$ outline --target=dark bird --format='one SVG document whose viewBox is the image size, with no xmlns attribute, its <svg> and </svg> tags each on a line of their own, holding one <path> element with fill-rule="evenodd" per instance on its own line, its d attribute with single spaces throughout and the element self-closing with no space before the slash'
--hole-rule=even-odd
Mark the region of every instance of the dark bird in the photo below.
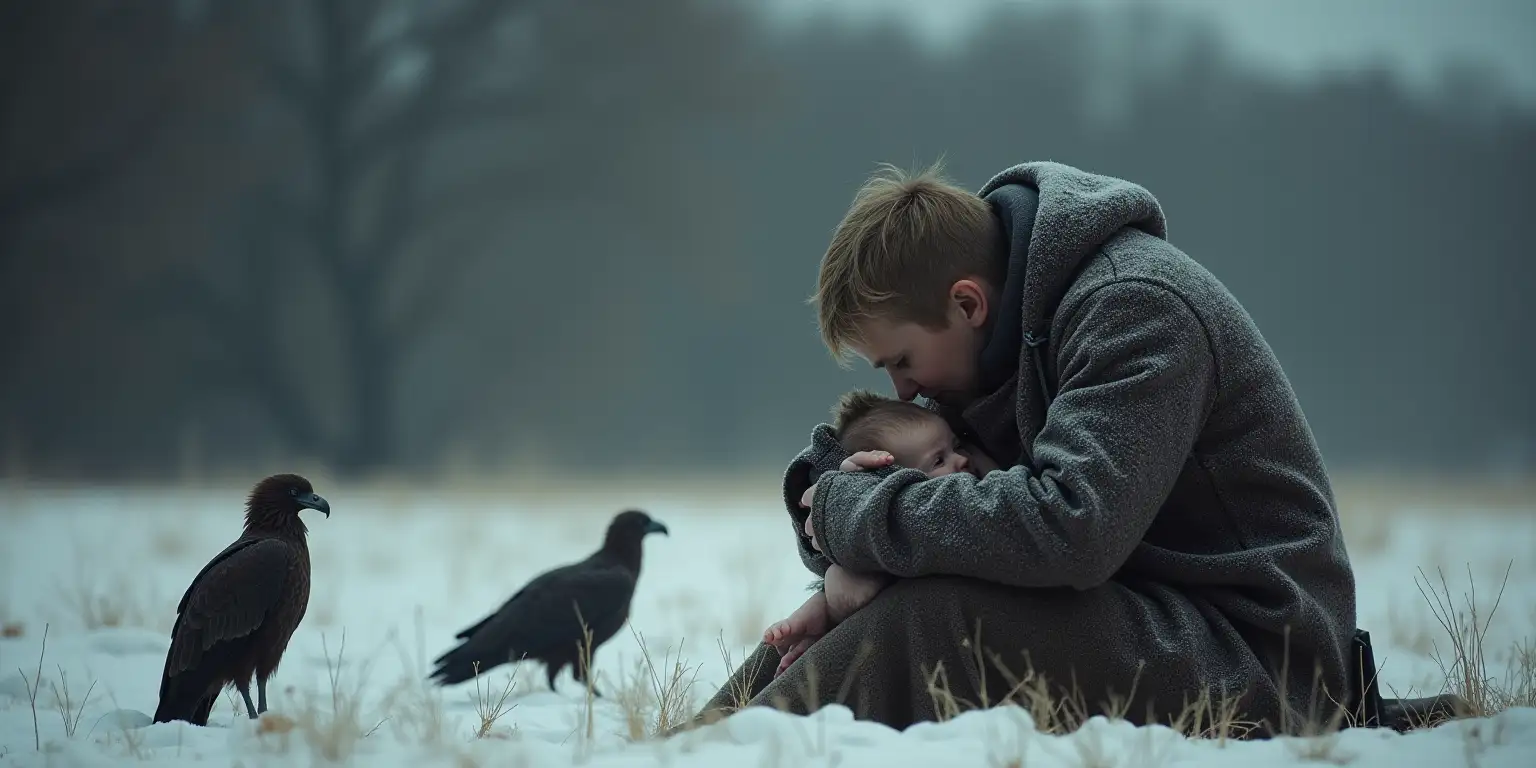
<svg viewBox="0 0 1536 768">
<path fill-rule="evenodd" d="M 460 683 L 486 671 L 504 663 L 535 659 L 545 664 L 550 690 L 554 690 L 556 677 L 563 668 L 571 665 L 574 679 L 587 685 L 582 653 L 585 637 L 583 620 L 591 635 L 588 663 L 598 647 L 615 635 L 628 619 L 631 600 L 641 568 L 643 538 L 652 533 L 670 535 L 666 526 L 638 510 L 627 510 L 616 515 L 608 526 L 602 547 L 582 561 L 548 570 L 534 578 L 489 616 L 454 636 L 463 642 L 433 661 L 437 667 L 430 676 L 439 686 Z"/>
<path fill-rule="evenodd" d="M 203 567 L 180 600 L 160 685 L 159 700 L 153 722 L 180 720 L 206 726 L 213 702 L 226 686 L 233 685 L 240 693 L 252 720 L 267 710 L 266 683 L 277 668 L 292 635 L 305 614 L 310 591 L 310 557 L 306 540 L 307 529 L 299 515 L 301 509 L 314 509 L 330 516 L 329 502 L 315 493 L 308 479 L 289 473 L 265 478 L 254 487 L 246 501 L 244 533 Z M 259 704 L 252 703 L 249 687 L 253 675 L 257 681 Z"/>
</svg>

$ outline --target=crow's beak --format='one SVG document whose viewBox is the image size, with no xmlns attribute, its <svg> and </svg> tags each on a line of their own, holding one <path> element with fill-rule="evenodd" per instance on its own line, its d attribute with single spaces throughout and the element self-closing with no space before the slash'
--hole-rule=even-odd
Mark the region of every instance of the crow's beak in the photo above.
<svg viewBox="0 0 1536 768">
<path fill-rule="evenodd" d="M 327 500 L 312 492 L 307 494 L 303 494 L 295 497 L 296 503 L 303 508 L 308 508 L 323 512 L 328 519 L 330 515 L 330 507 Z"/>
<path fill-rule="evenodd" d="M 645 529 L 645 534 L 657 533 L 669 536 L 669 531 L 665 525 L 658 521 L 652 520 L 647 525 Z"/>
</svg>

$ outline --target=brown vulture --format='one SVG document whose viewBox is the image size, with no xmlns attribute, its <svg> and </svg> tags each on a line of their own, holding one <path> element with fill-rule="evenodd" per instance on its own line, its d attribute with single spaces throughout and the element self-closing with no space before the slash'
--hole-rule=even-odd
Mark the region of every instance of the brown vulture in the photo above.
<svg viewBox="0 0 1536 768">
<path fill-rule="evenodd" d="M 244 533 L 203 567 L 180 600 L 163 671 L 154 723 L 181 720 L 205 726 L 215 699 L 226 686 L 232 685 L 240 692 L 250 719 L 267 711 L 266 682 L 276 670 L 291 637 L 306 612 L 310 589 L 310 558 L 300 509 L 314 509 L 330 516 L 329 502 L 315 493 L 308 479 L 291 473 L 267 477 L 254 487 L 246 501 Z M 259 703 L 253 704 L 249 689 L 252 676 L 257 682 Z"/>
<path fill-rule="evenodd" d="M 643 537 L 654 532 L 669 536 L 666 526 L 638 510 L 627 510 L 616 515 L 608 526 L 602 547 L 582 561 L 548 570 L 532 579 L 494 613 L 454 636 L 463 642 L 434 660 L 437 667 L 430 676 L 439 685 L 450 685 L 474 678 L 477 669 L 482 673 L 503 663 L 534 660 L 544 663 L 551 691 L 560 670 L 569 665 L 577 682 L 587 683 L 582 661 L 583 619 L 591 634 L 591 653 L 616 634 L 628 619 L 631 600 L 641 568 Z"/>
</svg>

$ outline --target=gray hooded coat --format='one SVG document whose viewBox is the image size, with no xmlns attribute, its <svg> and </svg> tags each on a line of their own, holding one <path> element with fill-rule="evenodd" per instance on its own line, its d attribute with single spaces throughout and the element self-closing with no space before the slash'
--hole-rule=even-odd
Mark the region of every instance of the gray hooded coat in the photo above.
<svg viewBox="0 0 1536 768">
<path fill-rule="evenodd" d="M 825 424 L 785 473 L 784 498 L 805 565 L 820 576 L 832 562 L 854 572 L 886 572 L 902 578 L 820 640 L 776 680 L 774 649 L 763 645 L 705 709 L 706 716 L 743 703 L 776 704 L 801 712 L 835 701 L 897 728 L 939 714 L 927 682 L 941 665 L 952 695 L 973 702 L 1010 686 L 965 641 L 976 640 L 999 661 L 1027 657 L 1029 669 L 1089 707 L 1128 697 L 1130 720 L 1167 722 L 1203 694 L 1234 708 L 1263 732 L 1283 732 L 1329 716 L 1356 693 L 1347 657 L 1356 618 L 1355 585 L 1322 458 L 1281 366 L 1244 308 L 1211 273 L 1166 241 L 1166 219 L 1156 199 L 1139 185 L 1042 161 L 1015 166 L 997 175 L 979 192 L 995 209 L 1010 239 L 1008 275 L 979 367 L 989 393 L 959 409 L 930 403 L 1006 468 L 979 479 L 964 473 L 933 479 L 914 469 L 837 472 L 843 453 Z M 807 512 L 797 502 L 814 478 L 817 485 L 810 514 L 824 552 L 815 552 L 800 532 Z"/>
</svg>

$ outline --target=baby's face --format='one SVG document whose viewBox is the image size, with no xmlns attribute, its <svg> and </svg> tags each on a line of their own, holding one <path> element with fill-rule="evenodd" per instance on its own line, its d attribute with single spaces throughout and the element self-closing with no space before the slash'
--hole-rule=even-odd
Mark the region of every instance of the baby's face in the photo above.
<svg viewBox="0 0 1536 768">
<path fill-rule="evenodd" d="M 966 471 L 978 477 L 985 473 L 980 464 L 991 464 L 980 457 L 970 455 L 943 419 L 935 417 L 931 419 L 924 419 L 919 425 L 891 431 L 884 441 L 884 449 L 893 456 L 896 464 L 922 471 L 930 478 Z"/>
</svg>

